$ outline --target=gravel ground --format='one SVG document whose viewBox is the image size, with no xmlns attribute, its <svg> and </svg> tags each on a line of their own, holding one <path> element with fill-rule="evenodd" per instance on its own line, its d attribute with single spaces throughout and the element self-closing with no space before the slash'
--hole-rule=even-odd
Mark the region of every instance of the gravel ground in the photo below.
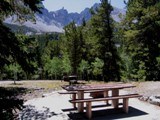
<svg viewBox="0 0 160 120">
<path fill-rule="evenodd" d="M 26 106 L 21 113 L 19 117 L 20 120 L 85 120 L 86 118 L 82 115 L 77 114 L 75 111 L 67 112 L 62 111 L 63 108 L 71 108 L 72 106 L 68 101 L 69 98 L 70 100 L 70 96 L 60 95 L 56 91 L 60 89 L 55 89 L 55 87 L 52 87 L 54 83 L 50 81 L 45 81 L 46 84 L 34 85 L 37 81 L 30 81 L 32 86 L 28 86 L 28 81 L 20 81 L 15 87 L 23 87 L 28 88 L 31 90 L 30 91 L 19 97 L 21 97 L 26 101 L 24 105 Z M 145 120 L 143 119 L 150 120 L 160 120 L 160 104 L 156 105 L 150 104 L 150 102 L 146 100 L 148 102 L 141 101 L 137 99 L 131 99 L 129 103 L 130 107 L 130 110 L 129 114 L 111 114 L 110 116 L 110 112 L 106 113 L 104 112 L 104 115 L 101 116 L 103 117 L 98 116 L 98 117 L 94 114 L 95 115 L 93 120 L 122 120 Z M 134 88 L 127 89 L 126 88 L 127 92 L 134 93 L 138 93 L 146 97 L 156 96 L 160 96 L 160 82 L 156 82 L 151 81 L 147 82 L 133 82 L 131 83 L 137 86 Z M 1 87 L 8 87 L 8 85 L 12 87 L 12 85 L 13 81 L 2 81 L 0 84 Z M 58 82 L 59 86 L 60 85 L 65 83 Z M 47 84 L 47 88 L 43 87 Z M 43 83 L 45 82 L 43 81 L 38 81 Z M 102 112 L 99 114 L 103 114 Z M 98 114 L 97 111 L 96 114 Z"/>
<path fill-rule="evenodd" d="M 143 96 L 139 99 L 146 102 L 147 102 L 151 104 L 153 104 L 160 107 L 160 82 L 156 81 L 152 82 L 154 81 L 151 81 L 147 82 L 140 82 L 132 83 L 136 85 L 136 87 L 134 88 L 128 89 L 128 92 L 134 93 L 138 93 L 142 95 Z"/>
<path fill-rule="evenodd" d="M 29 100 L 23 105 L 27 106 L 23 109 L 19 115 L 19 120 L 87 120 L 87 118 L 85 116 L 85 114 L 80 114 L 76 111 L 71 108 L 73 108 L 72 104 L 67 101 L 70 99 L 70 95 L 59 95 L 57 91 L 56 91 L 49 94 L 46 94 L 45 97 L 41 98 L 37 98 L 30 100 Z M 129 100 L 129 113 L 127 114 L 117 110 L 118 111 L 113 110 L 112 107 L 102 108 L 94 108 L 93 111 L 93 116 L 92 120 L 160 120 L 160 108 L 154 105 L 150 104 L 146 102 L 141 101 L 137 99 L 134 98 Z M 92 105 L 103 104 L 104 106 L 104 102 L 96 102 Z M 121 92 L 125 92 L 127 91 L 123 91 Z"/>
<path fill-rule="evenodd" d="M 129 91 L 134 92 L 136 92 L 144 96 L 148 96 L 146 97 L 153 96 L 160 96 L 160 82 L 151 81 L 149 82 L 137 82 L 131 83 L 137 86 L 134 88 L 129 89 Z"/>
<path fill-rule="evenodd" d="M 44 95 L 44 98 L 38 98 L 31 100 L 30 100 L 25 103 L 26 107 L 21 113 L 19 117 L 20 119 L 21 120 L 28 120 L 33 119 L 37 120 L 41 119 L 46 120 L 87 120 L 87 119 L 84 114 L 78 114 L 77 111 L 67 111 L 68 108 L 72 109 L 72 104 L 71 104 L 67 101 L 69 100 L 71 96 L 67 95 L 59 95 L 56 90 L 54 92 Z M 94 109 L 93 114 L 93 119 L 91 120 L 146 120 L 160 120 L 160 107 L 156 105 L 150 104 L 149 102 L 145 102 L 138 99 L 130 99 L 129 102 L 129 112 L 130 113 L 126 114 L 119 112 L 115 113 L 117 112 L 112 111 L 111 107 L 108 108 L 107 111 L 103 109 L 98 112 L 97 109 Z M 127 90 L 121 92 L 138 93 L 147 97 L 160 95 L 160 82 L 135 82 L 131 84 L 137 85 L 135 86 L 137 87 L 129 89 L 125 89 Z M 96 105 L 96 103 L 93 104 Z"/>
</svg>

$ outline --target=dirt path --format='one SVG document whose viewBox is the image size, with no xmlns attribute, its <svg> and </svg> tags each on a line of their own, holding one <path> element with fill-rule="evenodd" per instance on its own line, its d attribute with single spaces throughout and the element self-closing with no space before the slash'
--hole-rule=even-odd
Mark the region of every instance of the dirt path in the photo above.
<svg viewBox="0 0 160 120">
<path fill-rule="evenodd" d="M 86 120 L 86 118 L 84 114 L 79 114 L 74 110 L 71 111 L 72 105 L 67 101 L 70 99 L 70 95 L 59 95 L 57 92 L 57 91 L 47 95 L 43 98 L 38 98 L 31 100 L 27 101 L 25 104 L 26 108 L 22 111 L 19 118 L 21 119 L 19 120 L 32 120 L 30 119 L 39 120 Z M 120 112 L 121 111 L 116 112 L 109 108 L 107 110 L 103 108 L 104 109 L 99 111 L 101 112 L 95 111 L 98 109 L 94 109 L 93 116 L 93 120 L 160 120 L 160 107 L 150 104 L 146 102 L 141 101 L 137 99 L 130 99 L 129 104 L 129 113 L 127 114 Z"/>
</svg>

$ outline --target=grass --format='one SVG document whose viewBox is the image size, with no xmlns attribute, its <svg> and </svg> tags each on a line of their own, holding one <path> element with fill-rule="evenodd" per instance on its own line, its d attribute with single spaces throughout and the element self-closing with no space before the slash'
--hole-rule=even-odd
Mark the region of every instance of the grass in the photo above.
<svg viewBox="0 0 160 120">
<path fill-rule="evenodd" d="M 9 82 L 5 82 L 0 84 L 0 87 L 18 87 L 22 88 L 35 89 L 44 89 L 45 91 L 52 90 L 60 90 L 62 89 L 61 86 L 70 84 L 67 82 L 66 82 L 59 80 L 27 80 L 23 81 L 23 80 L 21 81 L 16 81 L 16 84 L 13 84 L 15 83 L 11 81 Z M 105 82 L 101 81 L 92 81 L 86 82 L 88 81 L 83 81 L 83 83 L 92 84 L 102 84 Z"/>
<path fill-rule="evenodd" d="M 50 89 L 54 89 L 57 90 L 61 89 L 62 84 L 63 85 L 67 85 L 69 83 L 65 82 L 61 82 L 60 80 L 51 80 L 53 81 L 49 80 L 30 80 L 26 81 L 16 81 L 16 84 L 12 83 L 14 82 L 4 83 L 0 84 L 0 87 L 21 87 L 30 89 L 34 88 L 32 89 L 41 89 L 39 88 L 48 90 Z"/>
<path fill-rule="evenodd" d="M 13 81 L 0 82 L 0 87 L 7 89 L 9 88 L 12 89 L 16 88 L 17 90 L 17 88 L 26 89 L 26 93 L 22 95 L 20 94 L 16 96 L 20 96 L 22 99 L 27 100 L 39 97 L 42 97 L 44 94 L 52 92 L 56 90 L 58 90 L 62 89 L 61 87 L 62 85 L 66 85 L 69 83 L 67 82 L 62 82 L 59 80 L 27 80 L 23 81 L 16 81 L 16 83 L 15 85 Z"/>
<path fill-rule="evenodd" d="M 0 87 L 9 88 L 23 88 L 27 89 L 27 91 L 25 95 L 23 96 L 25 100 L 31 99 L 34 98 L 43 96 L 43 94 L 52 92 L 56 90 L 60 90 L 62 89 L 61 86 L 66 85 L 70 85 L 68 84 L 70 83 L 59 80 L 24 80 L 21 81 L 16 81 L 16 83 L 15 85 L 13 81 L 0 82 Z M 89 82 L 83 81 L 85 83 L 90 84 L 105 83 L 103 82 L 91 81 Z"/>
</svg>

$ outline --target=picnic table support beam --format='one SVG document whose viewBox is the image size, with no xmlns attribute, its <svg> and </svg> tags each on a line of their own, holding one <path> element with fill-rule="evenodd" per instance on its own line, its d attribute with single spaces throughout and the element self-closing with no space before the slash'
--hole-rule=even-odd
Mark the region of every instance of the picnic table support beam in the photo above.
<svg viewBox="0 0 160 120">
<path fill-rule="evenodd" d="M 129 98 L 124 98 L 123 101 L 123 109 L 125 113 L 128 113 L 129 107 L 128 108 Z"/>
<path fill-rule="evenodd" d="M 72 100 L 76 100 L 76 94 L 72 94 Z M 73 103 L 73 107 L 76 108 L 76 103 Z"/>
<path fill-rule="evenodd" d="M 92 115 L 92 110 L 90 109 L 92 109 L 91 105 L 92 107 L 91 102 L 86 102 L 86 115 L 88 119 L 91 119 Z"/>
<path fill-rule="evenodd" d="M 108 90 L 104 90 L 104 97 L 108 97 Z M 107 106 L 109 104 L 107 99 L 106 102 Z"/>
<path fill-rule="evenodd" d="M 118 108 L 119 100 L 117 99 L 113 100 L 112 99 L 112 104 L 114 108 Z M 119 96 L 119 89 L 113 89 L 112 91 L 112 95 L 113 97 L 118 96 Z"/>
<path fill-rule="evenodd" d="M 80 112 L 80 113 L 84 111 L 84 103 L 78 103 L 78 112 Z M 77 96 L 78 94 L 78 99 L 84 99 L 84 91 L 78 91 Z"/>
</svg>

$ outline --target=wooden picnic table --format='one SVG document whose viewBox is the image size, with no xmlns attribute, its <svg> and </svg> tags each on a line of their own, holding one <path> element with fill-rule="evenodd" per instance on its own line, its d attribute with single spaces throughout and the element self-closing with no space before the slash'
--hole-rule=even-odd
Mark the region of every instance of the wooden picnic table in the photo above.
<svg viewBox="0 0 160 120">
<path fill-rule="evenodd" d="M 62 88 L 68 91 L 76 91 L 78 96 L 78 99 L 84 99 L 84 93 L 87 91 L 93 92 L 93 91 L 97 92 L 95 91 L 103 91 L 103 93 L 104 97 L 108 97 L 108 92 L 109 90 L 112 91 L 112 96 L 111 94 L 112 98 L 114 96 L 119 96 L 119 90 L 121 89 L 135 87 L 135 86 L 131 84 L 117 83 L 106 83 L 104 84 L 94 84 L 78 85 L 70 85 L 62 86 Z M 78 104 L 78 112 L 83 112 L 84 110 L 84 104 L 85 103 L 81 102 L 79 103 Z M 114 108 L 118 108 L 118 103 L 119 105 L 118 99 L 114 99 L 113 101 L 112 99 L 112 104 Z M 106 103 L 108 104 L 107 100 Z"/>
<path fill-rule="evenodd" d="M 135 85 L 122 83 L 106 83 L 104 84 L 92 84 L 78 85 L 68 85 L 62 86 L 62 88 L 68 91 L 84 91 L 97 90 L 101 90 L 108 89 L 106 90 L 119 89 L 128 88 L 135 87 Z"/>
</svg>

